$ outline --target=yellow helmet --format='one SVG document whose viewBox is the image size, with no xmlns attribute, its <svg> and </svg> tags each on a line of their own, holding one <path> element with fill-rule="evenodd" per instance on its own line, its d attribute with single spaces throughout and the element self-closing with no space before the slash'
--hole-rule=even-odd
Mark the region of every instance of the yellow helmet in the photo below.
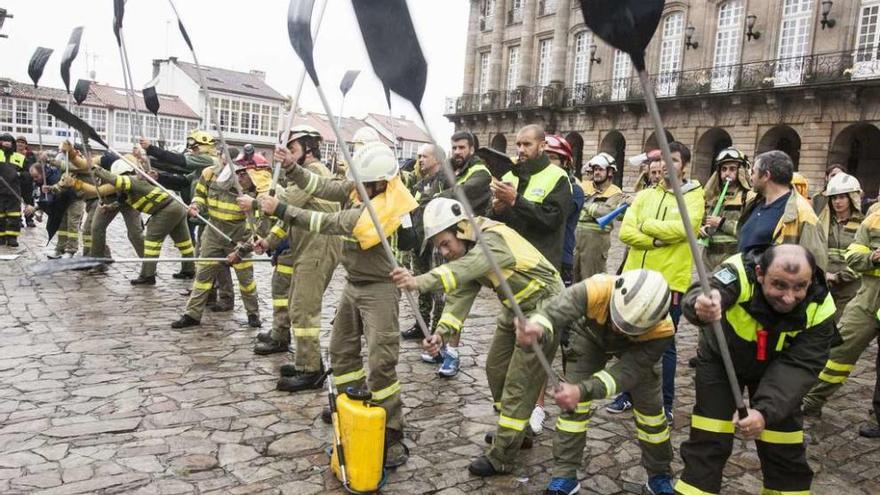
<svg viewBox="0 0 880 495">
<path fill-rule="evenodd" d="M 187 147 L 190 148 L 197 145 L 215 146 L 215 138 L 208 132 L 196 129 L 191 132 L 187 138 Z"/>
</svg>

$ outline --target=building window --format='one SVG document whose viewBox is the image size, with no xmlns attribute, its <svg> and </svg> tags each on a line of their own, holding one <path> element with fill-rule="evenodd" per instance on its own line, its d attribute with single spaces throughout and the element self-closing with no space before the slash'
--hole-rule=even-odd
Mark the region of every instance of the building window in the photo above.
<svg viewBox="0 0 880 495">
<path fill-rule="evenodd" d="M 680 75 L 684 24 L 684 13 L 676 12 L 667 16 L 663 24 L 663 31 L 660 52 L 660 60 L 659 75 L 657 83 L 658 96 L 675 96 Z"/>
<path fill-rule="evenodd" d="M 618 49 L 615 52 L 612 74 L 613 80 L 612 79 L 611 100 L 624 100 L 627 98 L 631 74 L 631 61 L 628 54 Z"/>
<path fill-rule="evenodd" d="M 714 54 L 714 64 L 712 74 L 711 91 L 728 91 L 733 90 L 736 84 L 736 67 L 740 62 L 742 40 L 744 7 L 742 0 L 729 0 L 719 8 L 718 15 Z"/>
<path fill-rule="evenodd" d="M 478 84 L 478 94 L 485 94 L 488 90 L 489 64 L 490 52 L 480 52 L 480 68 Z"/>
<path fill-rule="evenodd" d="M 574 64 L 573 83 L 575 86 L 585 84 L 589 82 L 590 72 L 590 46 L 592 43 L 592 33 L 588 31 L 583 31 L 576 35 L 574 41 L 574 49 L 575 53 L 574 60 Z"/>
<path fill-rule="evenodd" d="M 336 141 L 322 140 L 320 147 L 320 151 L 322 156 L 322 159 L 326 161 L 332 161 L 337 148 Z"/>
<path fill-rule="evenodd" d="M 508 14 L 507 25 L 518 24 L 522 22 L 523 12 L 523 0 L 512 0 L 510 9 L 507 14 Z"/>
<path fill-rule="evenodd" d="M 880 57 L 878 53 L 880 49 L 880 33 L 878 33 L 878 24 L 880 24 L 880 0 L 865 0 L 860 7 L 853 72 L 851 78 L 875 77 L 880 75 Z"/>
<path fill-rule="evenodd" d="M 519 46 L 511 46 L 508 50 L 508 61 L 507 74 L 506 89 L 509 91 L 513 90 L 517 87 L 519 72 Z"/>
<path fill-rule="evenodd" d="M 785 0 L 783 7 L 783 13 L 780 32 L 778 56 L 779 60 L 777 65 L 774 82 L 776 86 L 799 84 L 803 73 L 804 63 L 804 56 L 808 53 L 811 30 L 813 5 L 816 0 Z"/>
<path fill-rule="evenodd" d="M 166 148 L 177 146 L 185 144 L 188 129 L 197 127 L 198 123 L 194 121 L 170 117 L 160 117 L 158 127 L 155 116 L 147 113 L 137 115 L 144 137 L 157 142 L 164 137 Z M 129 132 L 129 122 L 133 116 L 125 111 L 115 111 L 114 116 L 115 123 L 113 141 L 120 144 L 132 143 L 133 139 Z M 103 119 L 106 127 L 106 110 L 93 108 L 91 118 L 98 123 Z M 137 120 L 132 120 L 134 133 L 138 133 Z M 103 116 L 95 115 L 103 111 Z M 159 132 L 160 127 L 162 132 Z"/>
<path fill-rule="evenodd" d="M 539 60 L 537 80 L 537 86 L 547 86 L 550 82 L 552 47 L 553 39 L 545 39 L 539 41 Z"/>
<path fill-rule="evenodd" d="M 212 124 L 216 130 L 216 123 L 219 122 L 222 132 L 250 136 L 274 137 L 277 132 L 280 112 L 277 105 L 264 104 L 223 97 L 212 97 L 211 101 L 215 112 Z"/>
<path fill-rule="evenodd" d="M 539 15 L 548 15 L 554 13 L 556 10 L 556 0 L 539 0 Z"/>
<path fill-rule="evenodd" d="M 480 8 L 480 31 L 491 31 L 493 28 L 495 12 L 495 0 L 482 0 Z"/>
</svg>

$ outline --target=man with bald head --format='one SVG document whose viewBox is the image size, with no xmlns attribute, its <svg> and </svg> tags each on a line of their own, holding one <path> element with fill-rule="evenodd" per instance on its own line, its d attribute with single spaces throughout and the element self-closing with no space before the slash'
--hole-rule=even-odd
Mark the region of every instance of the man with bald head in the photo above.
<svg viewBox="0 0 880 495">
<path fill-rule="evenodd" d="M 506 224 L 526 239 L 548 259 L 557 270 L 561 270 L 566 222 L 572 203 L 572 187 L 565 170 L 551 163 L 544 151 L 545 143 L 545 131 L 540 125 L 525 125 L 516 135 L 518 159 L 511 171 L 504 175 L 501 181 L 493 179 L 491 186 L 493 196 L 491 217 Z"/>
<path fill-rule="evenodd" d="M 754 262 L 740 254 L 728 258 L 714 273 L 710 281 L 712 295 L 704 296 L 698 284 L 694 284 L 685 295 L 682 304 L 684 316 L 693 323 L 708 328 L 700 334 L 695 381 L 696 395 L 689 440 L 682 444 L 680 450 L 685 466 L 675 489 L 680 494 L 720 493 L 724 465 L 732 451 L 734 434 L 737 428 L 744 439 L 755 440 L 763 474 L 763 493 L 809 493 L 813 473 L 806 461 L 800 404 L 827 360 L 832 343 L 839 340 L 834 322 L 835 307 L 821 270 L 811 252 L 799 245 L 777 245 L 769 248 Z M 720 320 L 739 385 L 749 391 L 748 416 L 738 417 L 717 342 L 708 330 L 710 323 Z"/>
</svg>

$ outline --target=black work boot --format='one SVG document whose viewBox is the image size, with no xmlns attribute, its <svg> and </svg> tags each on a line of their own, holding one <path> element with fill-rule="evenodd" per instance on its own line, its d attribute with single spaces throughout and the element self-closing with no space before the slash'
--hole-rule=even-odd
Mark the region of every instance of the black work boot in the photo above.
<svg viewBox="0 0 880 495">
<path fill-rule="evenodd" d="M 17 240 L 17 237 L 13 236 L 9 236 L 7 239 L 6 245 L 9 247 L 19 247 L 19 244 Z"/>
<path fill-rule="evenodd" d="M 413 326 L 406 330 L 400 333 L 403 340 L 421 340 L 425 336 L 416 322 Z"/>
<path fill-rule="evenodd" d="M 500 471 L 496 470 L 496 469 L 485 455 L 479 457 L 472 461 L 468 467 L 469 472 L 475 476 L 484 477 L 495 476 L 493 475 L 504 474 Z"/>
<path fill-rule="evenodd" d="M 281 377 L 290 377 L 295 376 L 301 373 L 292 363 L 288 363 L 281 366 L 279 370 Z"/>
<path fill-rule="evenodd" d="M 260 331 L 256 334 L 256 338 L 257 342 L 268 342 L 272 340 L 272 334 L 271 329 L 267 330 L 264 330 Z"/>
<path fill-rule="evenodd" d="M 177 279 L 193 279 L 195 275 L 195 272 L 185 271 L 182 271 L 172 274 L 172 278 Z"/>
<path fill-rule="evenodd" d="M 206 307 L 209 311 L 214 312 L 227 312 L 233 310 L 234 304 L 232 303 L 213 302 L 207 304 Z"/>
<path fill-rule="evenodd" d="M 526 435 L 523 440 L 520 449 L 523 450 L 531 449 L 533 446 L 533 439 L 530 435 Z M 484 438 L 485 443 L 491 445 L 494 440 L 495 432 L 487 432 Z"/>
<path fill-rule="evenodd" d="M 193 318 L 186 314 L 184 314 L 180 319 L 172 323 L 170 327 L 177 329 L 200 325 L 200 321 Z"/>
<path fill-rule="evenodd" d="M 880 438 L 880 427 L 875 424 L 865 424 L 860 427 L 858 432 L 861 437 L 870 438 Z"/>
<path fill-rule="evenodd" d="M 322 421 L 326 424 L 332 424 L 332 413 L 329 407 L 325 407 L 322 411 L 321 416 Z"/>
<path fill-rule="evenodd" d="M 409 456 L 409 452 L 408 448 L 403 442 L 403 435 L 401 431 L 393 429 L 386 428 L 385 433 L 385 457 L 384 468 L 396 468 L 406 463 Z"/>
<path fill-rule="evenodd" d="M 156 285 L 156 280 L 155 276 L 150 276 L 146 277 L 142 276 L 139 277 L 130 281 L 131 285 L 135 286 L 140 285 Z"/>
<path fill-rule="evenodd" d="M 263 326 L 260 319 L 258 315 L 252 313 L 247 315 L 247 322 L 248 326 L 255 328 L 259 328 Z"/>
<path fill-rule="evenodd" d="M 298 371 L 294 376 L 283 376 L 277 381 L 276 389 L 280 391 L 295 392 L 304 390 L 317 389 L 321 389 L 327 376 L 322 362 L 319 370 L 312 372 Z"/>
<path fill-rule="evenodd" d="M 288 352 L 289 343 L 273 340 L 270 336 L 270 341 L 258 341 L 254 347 L 254 353 L 260 355 L 267 355 L 277 353 Z"/>
</svg>

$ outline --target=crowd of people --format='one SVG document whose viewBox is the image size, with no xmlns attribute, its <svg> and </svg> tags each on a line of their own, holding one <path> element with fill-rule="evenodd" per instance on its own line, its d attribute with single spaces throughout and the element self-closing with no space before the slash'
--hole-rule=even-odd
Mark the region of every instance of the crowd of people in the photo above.
<svg viewBox="0 0 880 495">
<path fill-rule="evenodd" d="M 166 150 L 142 137 L 131 155 L 98 154 L 66 142 L 55 157 L 30 152 L 26 139 L 0 135 L 0 241 L 16 248 L 23 214 L 29 227 L 44 213 L 60 217 L 53 258 L 77 254 L 109 258 L 106 230 L 118 213 L 123 217 L 133 249 L 145 260 L 133 286 L 156 286 L 156 261 L 168 236 L 184 261 L 174 278 L 193 280 L 189 299 L 173 329 L 202 325 L 205 309 L 220 313 L 234 310 L 233 269 L 249 326 L 261 327 L 252 257 L 271 256 L 272 326 L 256 334 L 255 354 L 294 353 L 293 361 L 280 367 L 277 389 L 292 392 L 320 389 L 328 374 L 339 389 L 366 390 L 386 412 L 385 466 L 394 468 L 407 462 L 400 383 L 396 371 L 401 339 L 422 340 L 422 361 L 438 366 L 437 376 L 452 380 L 460 371 L 459 345 L 473 304 L 483 286 L 497 293 L 501 304 L 491 344 L 486 351 L 486 377 L 499 424 L 486 438 L 487 450 L 469 465 L 470 473 L 483 477 L 512 472 L 520 454 L 544 428 L 546 391 L 561 409 L 554 428 L 552 477 L 546 494 L 577 494 L 590 418 L 601 399 L 610 413 L 632 412 L 650 494 L 718 494 L 735 433 L 756 442 L 763 474 L 763 493 L 809 493 L 812 477 L 803 440 L 803 416 L 820 416 L 825 402 L 845 381 L 880 327 L 880 213 L 864 208 L 859 181 L 837 163 L 827 169 L 825 189 L 809 199 L 790 157 L 778 150 L 759 154 L 752 162 L 737 148 L 725 148 L 713 159 L 713 173 L 704 186 L 689 175 L 692 154 L 685 144 L 670 142 L 671 164 L 655 149 L 630 160 L 641 169 L 632 194 L 616 186 L 621 164 L 605 152 L 577 165 L 568 141 L 529 124 L 516 133 L 516 156 L 504 171 L 480 158 L 475 136 L 466 130 L 451 135 L 449 157 L 439 144 L 423 144 L 414 163 L 400 167 L 393 150 L 372 133 L 360 131 L 352 163 L 327 164 L 321 153 L 322 135 L 304 124 L 291 129 L 273 157 L 284 171 L 275 185 L 271 163 L 249 145 L 224 155 L 210 133 L 193 130 L 183 151 Z M 684 469 L 674 482 L 670 433 L 676 394 L 676 334 L 682 316 L 702 329 L 720 323 L 725 343 L 701 330 L 695 359 L 695 398 L 689 439 L 680 446 Z M 322 297 L 340 262 L 347 274 L 330 335 L 328 364 L 323 363 L 320 341 Z M 399 328 L 401 291 L 418 292 L 418 312 L 427 327 Z M 739 416 L 722 355 L 729 354 L 740 389 L 748 392 L 747 416 Z M 561 351 L 564 381 L 551 390 L 538 351 L 551 361 Z M 695 261 L 709 267 L 711 292 L 705 295 L 693 278 Z M 608 266 L 613 232 L 627 248 L 621 266 Z M 527 321 L 519 320 L 492 265 L 498 265 Z M 670 180 L 679 178 L 690 224 L 684 224 Z M 880 438 L 880 427 L 870 421 L 858 431 L 864 437 Z M 687 242 L 689 229 L 700 237 L 700 252 L 694 254 Z M 874 396 L 875 416 L 880 414 L 880 386 Z M 454 171 L 454 183 L 443 173 L 445 163 Z M 396 264 L 386 255 L 385 241 L 393 248 Z M 454 199 L 460 190 L 469 205 Z"/>
</svg>

